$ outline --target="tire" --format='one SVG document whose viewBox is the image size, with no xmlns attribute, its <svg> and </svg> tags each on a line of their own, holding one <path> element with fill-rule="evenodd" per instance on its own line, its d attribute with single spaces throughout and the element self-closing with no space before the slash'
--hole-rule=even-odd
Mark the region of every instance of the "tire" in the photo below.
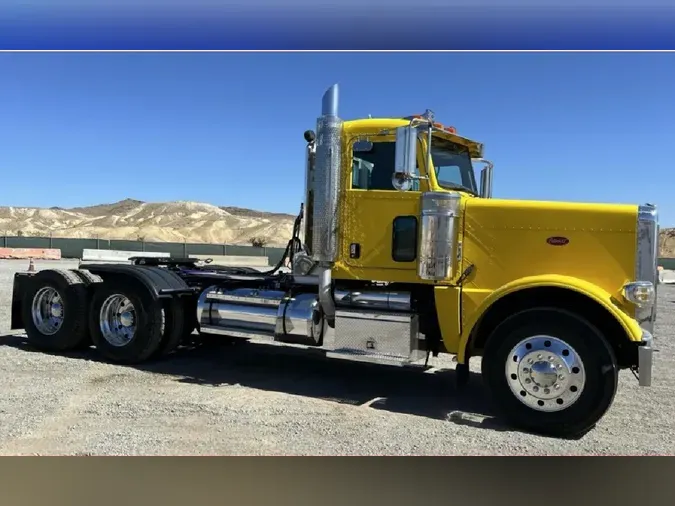
<svg viewBox="0 0 675 506">
<path fill-rule="evenodd" d="M 164 328 L 160 344 L 152 356 L 159 357 L 167 355 L 174 351 L 179 346 L 183 339 L 185 330 L 186 322 L 183 303 L 180 299 L 172 298 L 167 301 L 162 305 L 164 310 Z"/>
<path fill-rule="evenodd" d="M 25 328 L 29 343 L 35 347 L 44 351 L 58 352 L 69 351 L 77 348 L 87 341 L 88 336 L 87 321 L 87 291 L 85 285 L 79 277 L 72 272 L 64 270 L 42 270 L 29 280 L 26 291 L 23 296 L 22 313 Z"/>
<path fill-rule="evenodd" d="M 89 317 L 89 328 L 92 339 L 100 355 L 111 362 L 131 364 L 145 361 L 158 350 L 162 339 L 162 304 L 155 300 L 146 288 L 134 280 L 121 276 L 106 281 L 94 294 L 92 298 Z M 105 326 L 113 330 L 104 331 Z"/>
<path fill-rule="evenodd" d="M 612 404 L 618 386 L 618 367 L 612 348 L 597 329 L 587 321 L 572 312 L 554 308 L 535 308 L 516 313 L 498 326 L 487 340 L 482 361 L 482 375 L 494 403 L 508 421 L 526 431 L 554 437 L 568 438 L 582 435 L 595 426 Z"/>
<path fill-rule="evenodd" d="M 74 269 L 71 271 L 80 277 L 87 287 L 97 284 L 102 283 L 103 279 L 98 275 L 94 274 L 87 270 L 80 270 Z"/>
<path fill-rule="evenodd" d="M 83 282 L 88 292 L 89 297 L 92 293 L 95 286 L 103 282 L 101 277 L 86 270 L 71 269 L 71 272 L 75 273 Z M 87 349 L 91 347 L 93 343 L 89 330 L 88 320 L 87 322 L 86 329 L 86 337 L 77 347 L 77 349 Z"/>
<path fill-rule="evenodd" d="M 184 299 L 183 306 L 184 310 L 185 322 L 182 339 L 183 342 L 188 342 L 192 340 L 192 335 L 197 327 L 197 297 L 189 297 Z"/>
</svg>

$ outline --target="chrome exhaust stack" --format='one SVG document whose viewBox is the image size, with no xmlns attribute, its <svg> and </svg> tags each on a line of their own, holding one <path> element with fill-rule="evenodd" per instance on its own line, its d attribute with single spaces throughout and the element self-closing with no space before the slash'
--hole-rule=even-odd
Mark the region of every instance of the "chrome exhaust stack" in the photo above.
<svg viewBox="0 0 675 506">
<path fill-rule="evenodd" d="M 340 177 L 342 120 L 338 117 L 339 93 L 339 86 L 335 84 L 325 92 L 322 101 L 322 114 L 317 121 L 315 148 L 315 162 L 313 188 L 312 231 L 312 257 L 318 263 L 319 291 L 319 300 L 327 322 L 332 327 L 334 326 L 335 312 L 335 304 L 332 292 L 332 284 L 331 269 L 337 257 L 338 204 Z"/>
</svg>

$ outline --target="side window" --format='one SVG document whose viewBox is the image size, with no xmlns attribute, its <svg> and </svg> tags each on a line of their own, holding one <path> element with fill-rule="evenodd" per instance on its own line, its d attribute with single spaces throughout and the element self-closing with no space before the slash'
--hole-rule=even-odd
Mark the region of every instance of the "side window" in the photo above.
<svg viewBox="0 0 675 506">
<path fill-rule="evenodd" d="M 462 185 L 463 183 L 462 174 L 459 166 L 444 166 L 437 169 L 437 179 L 441 184 L 443 183 L 457 184 Z"/>
<path fill-rule="evenodd" d="M 399 216 L 393 220 L 392 249 L 392 259 L 397 262 L 411 262 L 416 259 L 417 251 L 417 234 L 418 222 L 416 216 Z"/>
<path fill-rule="evenodd" d="M 395 150 L 395 142 L 373 142 L 368 150 L 360 150 L 353 153 L 352 180 L 352 189 L 375 190 L 382 190 L 397 191 L 392 184 L 392 177 L 394 172 Z M 419 190 L 419 181 L 416 180 L 412 190 Z"/>
<path fill-rule="evenodd" d="M 467 161 L 466 156 L 451 153 L 441 150 L 434 150 L 432 146 L 432 157 L 436 174 L 436 178 L 441 186 L 445 183 L 452 185 L 472 186 L 472 182 L 463 180 L 467 177 L 468 172 L 461 169 L 465 168 Z"/>
</svg>

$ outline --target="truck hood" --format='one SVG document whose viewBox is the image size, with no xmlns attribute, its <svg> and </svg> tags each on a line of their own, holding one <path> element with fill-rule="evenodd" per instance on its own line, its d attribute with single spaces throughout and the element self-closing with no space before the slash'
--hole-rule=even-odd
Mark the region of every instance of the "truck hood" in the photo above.
<svg viewBox="0 0 675 506">
<path fill-rule="evenodd" d="M 470 283 L 482 290 L 493 290 L 522 277 L 551 274 L 572 276 L 594 283 L 613 295 L 618 294 L 623 284 L 633 278 L 635 269 L 638 205 L 626 205 L 468 198 L 464 202 L 462 223 L 463 233 L 462 245 L 463 266 L 473 264 L 477 270 Z"/>
</svg>

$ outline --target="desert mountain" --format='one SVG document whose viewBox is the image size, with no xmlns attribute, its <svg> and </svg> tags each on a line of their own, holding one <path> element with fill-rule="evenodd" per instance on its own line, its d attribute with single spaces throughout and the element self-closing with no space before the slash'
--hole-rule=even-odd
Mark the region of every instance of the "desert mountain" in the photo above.
<svg viewBox="0 0 675 506">
<path fill-rule="evenodd" d="M 41 208 L 0 207 L 0 234 L 13 235 L 89 238 L 136 240 L 143 237 L 146 241 L 233 244 L 250 244 L 251 238 L 264 238 L 269 246 L 285 247 L 291 236 L 294 216 L 232 207 L 223 207 L 202 203 L 181 201 L 162 203 L 151 203 L 127 199 L 116 203 L 67 209 L 55 207 L 47 209 Z"/>
<path fill-rule="evenodd" d="M 675 258 L 675 228 L 666 228 L 661 230 L 659 240 L 659 257 L 664 258 Z"/>
</svg>

